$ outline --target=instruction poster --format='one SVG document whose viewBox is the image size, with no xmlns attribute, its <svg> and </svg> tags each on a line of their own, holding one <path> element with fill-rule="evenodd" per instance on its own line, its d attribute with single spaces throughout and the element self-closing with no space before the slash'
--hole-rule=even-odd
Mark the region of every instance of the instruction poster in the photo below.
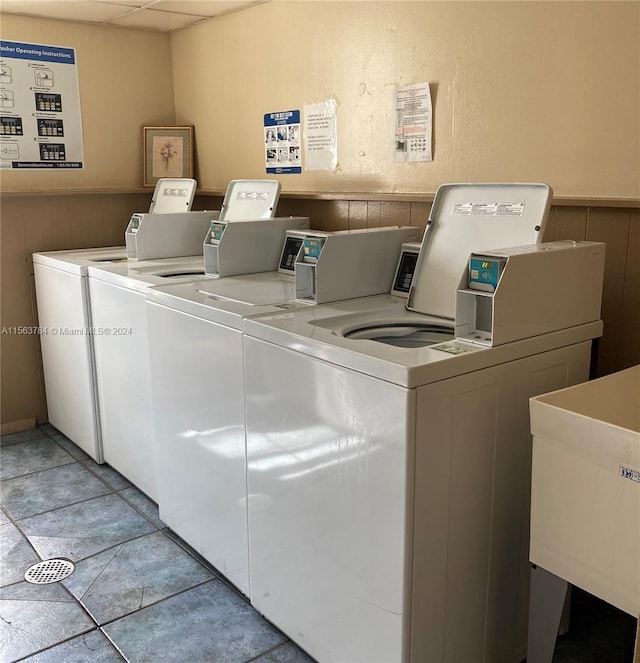
<svg viewBox="0 0 640 663">
<path fill-rule="evenodd" d="M 300 114 L 299 110 L 284 111 L 264 114 L 264 136 L 266 172 L 270 174 L 298 174 L 302 173 L 301 162 L 301 147 L 300 143 L 301 137 Z"/>
<path fill-rule="evenodd" d="M 324 102 L 305 105 L 304 113 L 305 169 L 309 171 L 326 170 L 333 171 L 337 166 L 337 129 L 336 102 L 333 98 Z"/>
<path fill-rule="evenodd" d="M 394 161 L 399 162 L 417 162 L 432 161 L 432 105 L 429 86 L 428 82 L 395 87 L 393 103 Z"/>
<path fill-rule="evenodd" d="M 0 167 L 6 169 L 83 169 L 83 140 L 79 90 L 75 49 L 48 45 L 0 40 Z"/>
</svg>

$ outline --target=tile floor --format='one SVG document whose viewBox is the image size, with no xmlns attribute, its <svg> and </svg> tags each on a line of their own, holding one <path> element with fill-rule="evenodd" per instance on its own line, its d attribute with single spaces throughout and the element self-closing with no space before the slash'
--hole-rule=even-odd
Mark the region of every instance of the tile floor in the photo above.
<svg viewBox="0 0 640 663">
<path fill-rule="evenodd" d="M 27 661 L 34 663 L 111 663 L 125 660 L 140 663 L 175 661 L 182 663 L 314 663 L 295 644 L 252 609 L 248 601 L 160 521 L 157 506 L 108 465 L 98 465 L 53 427 L 46 425 L 35 430 L 2 437 L 0 473 L 0 663 Z M 559 638 L 553 663 L 626 663 L 631 660 L 635 620 L 575 589 L 570 633 Z M 33 563 L 53 557 L 64 557 L 75 562 L 75 573 L 58 583 L 37 586 L 23 581 L 24 571 Z"/>
<path fill-rule="evenodd" d="M 1 442 L 0 579 L 0 662 L 27 661 L 31 663 L 110 663 L 124 660 L 149 663 L 162 661 L 252 663 L 313 663 L 310 658 L 254 610 L 243 597 L 159 520 L 157 506 L 109 466 L 96 464 L 86 454 L 50 425 L 4 437 Z M 23 580 L 25 570 L 37 561 L 59 556 L 75 562 L 75 572 L 61 582 L 35 586 Z"/>
</svg>

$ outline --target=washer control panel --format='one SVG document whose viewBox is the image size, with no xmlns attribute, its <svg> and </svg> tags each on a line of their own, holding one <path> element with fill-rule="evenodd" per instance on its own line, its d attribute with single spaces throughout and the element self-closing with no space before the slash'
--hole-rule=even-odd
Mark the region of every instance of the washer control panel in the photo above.
<svg viewBox="0 0 640 663">
<path fill-rule="evenodd" d="M 394 278 L 391 294 L 407 298 L 408 296 L 415 271 L 420 248 L 420 243 L 406 243 L 402 245 L 401 252 Z"/>
</svg>

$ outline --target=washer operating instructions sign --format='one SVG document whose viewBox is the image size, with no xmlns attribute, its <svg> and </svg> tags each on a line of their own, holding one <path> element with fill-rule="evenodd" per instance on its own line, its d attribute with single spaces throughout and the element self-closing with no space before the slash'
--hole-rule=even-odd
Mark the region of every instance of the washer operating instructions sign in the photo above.
<svg viewBox="0 0 640 663">
<path fill-rule="evenodd" d="M 8 169 L 83 169 L 83 140 L 79 90 L 75 49 L 48 45 L 0 40 L 0 168 Z"/>
</svg>

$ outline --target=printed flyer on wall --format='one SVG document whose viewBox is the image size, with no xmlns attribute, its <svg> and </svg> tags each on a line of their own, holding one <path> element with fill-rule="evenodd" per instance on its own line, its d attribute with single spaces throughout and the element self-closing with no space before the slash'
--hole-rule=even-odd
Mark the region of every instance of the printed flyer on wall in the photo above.
<svg viewBox="0 0 640 663">
<path fill-rule="evenodd" d="M 330 99 L 324 102 L 304 105 L 304 132 L 305 154 L 305 167 L 306 171 L 325 170 L 333 171 L 337 166 L 337 120 L 336 113 L 337 105 L 335 99 Z"/>
<path fill-rule="evenodd" d="M 81 111 L 75 49 L 48 45 L 0 40 L 0 167 L 6 169 L 83 169 L 83 143 Z"/>
<path fill-rule="evenodd" d="M 303 171 L 301 167 L 300 126 L 300 110 L 283 111 L 264 114 L 264 139 L 266 172 L 270 174 L 299 174 Z"/>
<path fill-rule="evenodd" d="M 432 105 L 429 84 L 425 83 L 400 86 L 394 88 L 393 109 L 393 126 L 394 162 L 415 162 L 432 161 Z"/>
</svg>

